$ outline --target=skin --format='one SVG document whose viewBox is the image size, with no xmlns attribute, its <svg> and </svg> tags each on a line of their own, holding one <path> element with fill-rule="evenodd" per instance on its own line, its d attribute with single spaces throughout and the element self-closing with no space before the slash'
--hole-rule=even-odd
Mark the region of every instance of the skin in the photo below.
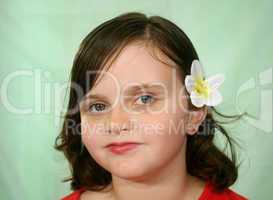
<svg viewBox="0 0 273 200">
<path fill-rule="evenodd" d="M 185 157 L 187 134 L 195 134 L 199 126 L 206 116 L 207 111 L 206 107 L 193 111 L 188 110 L 188 101 L 185 97 L 185 89 L 177 71 L 175 71 L 174 63 L 156 49 L 155 53 L 169 65 L 167 65 L 152 56 L 150 48 L 140 43 L 135 42 L 126 46 L 108 70 L 109 75 L 103 75 L 88 94 L 104 94 L 108 99 L 86 99 L 80 106 L 82 129 L 82 142 L 96 162 L 111 173 L 113 182 L 104 192 L 85 191 L 81 196 L 82 200 L 95 199 L 136 200 L 143 199 L 181 200 L 198 199 L 204 188 L 204 182 L 187 174 L 186 168 Z M 141 143 L 138 147 L 121 155 L 114 154 L 104 147 L 110 142 L 132 141 Z M 161 85 L 159 89 L 152 88 L 128 94 L 126 90 L 136 83 L 155 83 Z M 105 105 L 105 112 L 97 110 L 90 106 L 95 103 L 101 103 Z M 149 102 L 142 101 L 139 97 L 147 94 L 156 97 Z M 134 124 L 150 126 L 154 128 L 142 129 Z M 98 124 L 105 128 L 98 129 Z M 117 127 L 124 128 L 124 130 L 118 129 Z"/>
</svg>

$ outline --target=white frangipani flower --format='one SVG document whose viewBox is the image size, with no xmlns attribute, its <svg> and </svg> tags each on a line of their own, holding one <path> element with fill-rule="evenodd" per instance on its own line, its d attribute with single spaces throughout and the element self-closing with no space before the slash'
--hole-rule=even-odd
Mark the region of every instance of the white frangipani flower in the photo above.
<svg viewBox="0 0 273 200">
<path fill-rule="evenodd" d="M 185 78 L 185 83 L 186 89 L 190 95 L 190 98 L 193 105 L 197 107 L 201 107 L 204 105 L 211 106 L 215 106 L 222 102 L 223 99 L 219 91 L 218 92 L 218 87 L 223 83 L 224 79 L 224 75 L 222 74 L 217 74 L 206 79 L 204 77 L 203 68 L 201 64 L 198 60 L 194 60 L 192 63 L 191 68 L 191 75 L 187 75 Z"/>
</svg>

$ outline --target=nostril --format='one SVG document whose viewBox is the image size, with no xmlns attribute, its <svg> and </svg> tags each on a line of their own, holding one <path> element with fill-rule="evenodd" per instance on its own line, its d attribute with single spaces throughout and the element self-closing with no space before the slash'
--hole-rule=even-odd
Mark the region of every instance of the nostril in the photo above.
<svg viewBox="0 0 273 200">
<path fill-rule="evenodd" d="M 130 131 L 130 130 L 127 125 L 125 126 L 126 125 L 121 126 L 113 125 L 107 130 L 107 133 L 111 134 L 115 133 L 113 134 L 122 134 L 129 133 Z"/>
</svg>

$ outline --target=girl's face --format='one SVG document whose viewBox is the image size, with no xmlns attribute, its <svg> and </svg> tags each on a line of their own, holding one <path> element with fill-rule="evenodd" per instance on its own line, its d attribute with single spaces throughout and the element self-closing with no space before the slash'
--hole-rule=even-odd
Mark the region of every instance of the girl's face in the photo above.
<svg viewBox="0 0 273 200">
<path fill-rule="evenodd" d="M 186 134 L 184 129 L 187 123 L 188 114 L 187 109 L 187 100 L 184 93 L 184 87 L 180 79 L 177 69 L 173 66 L 169 66 L 152 57 L 148 48 L 138 43 L 131 43 L 124 49 L 111 66 L 109 70 L 100 76 L 96 85 L 87 93 L 86 98 L 80 105 L 82 141 L 93 158 L 99 164 L 113 175 L 126 179 L 140 179 L 157 171 L 159 171 L 174 159 L 178 158 L 184 161 Z M 120 154 L 113 153 L 106 146 L 114 142 L 123 142 L 126 141 L 141 143 L 135 148 Z M 172 65 L 175 65 L 157 50 L 160 59 Z M 149 84 L 149 87 L 139 86 L 142 84 Z"/>
</svg>

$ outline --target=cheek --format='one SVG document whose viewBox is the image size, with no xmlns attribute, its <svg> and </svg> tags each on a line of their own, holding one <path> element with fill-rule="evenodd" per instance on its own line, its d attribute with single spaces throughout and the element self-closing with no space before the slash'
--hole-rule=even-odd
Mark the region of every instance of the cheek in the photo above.
<svg viewBox="0 0 273 200">
<path fill-rule="evenodd" d="M 186 140 L 185 137 L 181 136 L 167 135 L 169 136 L 161 136 L 156 138 L 153 142 L 156 154 L 159 155 L 157 156 L 163 160 L 166 160 L 171 158 L 179 154 L 183 148 Z"/>
<path fill-rule="evenodd" d="M 183 147 L 186 137 L 185 129 L 187 116 L 187 112 L 185 112 L 177 107 L 176 108 L 173 113 L 170 109 L 168 113 L 162 113 L 162 114 L 158 116 L 157 121 L 161 124 L 162 124 L 163 129 L 161 131 L 161 137 L 157 137 L 156 142 L 166 151 L 177 151 Z M 178 106 L 177 104 L 174 105 Z"/>
<path fill-rule="evenodd" d="M 95 124 L 90 123 L 88 119 L 87 118 L 83 118 L 81 122 L 81 126 L 82 140 L 83 144 L 85 145 L 88 150 L 92 150 L 92 151 L 97 148 L 100 144 L 100 134 L 99 129 L 98 129 L 93 125 Z"/>
<path fill-rule="evenodd" d="M 161 123 L 163 128 L 158 136 L 154 138 L 154 141 L 160 146 L 162 150 L 167 151 L 172 149 L 177 150 L 181 147 L 184 142 L 185 138 L 184 130 L 183 132 L 184 126 L 183 119 L 171 118 L 172 117 L 169 118 L 161 121 Z"/>
<path fill-rule="evenodd" d="M 154 135 L 169 136 L 173 136 L 173 138 L 181 137 L 185 135 L 186 121 L 187 117 L 186 113 L 182 112 L 178 112 L 174 113 L 162 113 L 155 115 L 148 115 L 141 119 L 144 128 L 141 132 L 145 135 Z"/>
<path fill-rule="evenodd" d="M 171 118 L 159 118 L 161 119 L 156 121 L 160 123 L 161 123 L 163 127 L 158 133 L 159 134 L 150 135 L 146 135 L 145 138 L 146 143 L 147 141 L 148 147 L 146 152 L 145 152 L 149 161 L 149 163 L 157 163 L 156 166 L 161 166 L 165 165 L 171 161 L 173 159 L 177 157 L 184 158 L 186 145 L 185 144 L 186 140 L 186 136 L 183 134 L 179 133 L 175 134 L 174 131 L 170 131 L 170 126 L 169 119 L 172 120 Z M 174 126 L 177 125 L 174 122 Z"/>
<path fill-rule="evenodd" d="M 104 166 L 106 158 L 105 152 L 103 151 L 102 150 L 102 149 L 105 144 L 105 142 L 102 135 L 100 134 L 103 134 L 102 129 L 101 129 L 96 126 L 95 126 L 87 120 L 85 119 L 86 120 L 82 120 L 82 124 L 84 124 L 84 126 L 82 126 L 82 141 L 90 155 L 96 162 L 102 166 Z"/>
<path fill-rule="evenodd" d="M 156 148 L 159 148 L 156 150 L 163 153 L 167 153 L 169 151 L 175 151 L 182 147 L 183 144 L 186 136 L 184 129 L 185 128 L 184 115 L 184 114 L 180 112 L 181 113 L 170 114 L 162 113 L 164 114 L 155 115 L 151 118 L 147 117 L 145 120 L 145 123 L 152 124 L 155 128 L 149 131 L 142 131 L 143 134 L 145 139 L 143 139 Z"/>
</svg>

